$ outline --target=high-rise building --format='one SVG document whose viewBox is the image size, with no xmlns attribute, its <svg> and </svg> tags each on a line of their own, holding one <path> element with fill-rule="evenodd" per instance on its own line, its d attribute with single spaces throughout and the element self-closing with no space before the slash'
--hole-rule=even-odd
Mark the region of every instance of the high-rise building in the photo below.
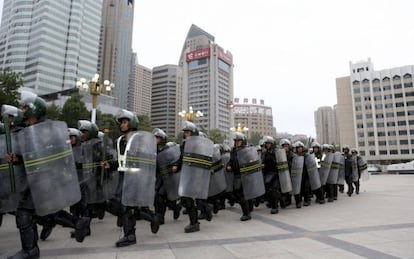
<svg viewBox="0 0 414 259">
<path fill-rule="evenodd" d="M 53 0 L 29 1 L 4 0 L 3 11 L 0 32 L 0 69 L 10 68 L 15 72 L 22 73 L 25 87 L 34 89 L 37 93 L 42 94 L 60 91 L 75 87 L 77 79 L 82 78 L 91 79 L 97 71 L 100 27 L 101 23 L 102 0 L 90 1 L 57 1 Z"/>
<path fill-rule="evenodd" d="M 322 144 L 339 144 L 339 140 L 337 135 L 336 118 L 336 109 L 329 106 L 323 106 L 325 107 L 320 107 L 314 112 L 314 116 L 316 132 L 316 141 Z"/>
<path fill-rule="evenodd" d="M 115 83 L 114 96 L 117 100 L 117 105 L 122 108 L 127 108 L 127 97 L 129 84 L 128 83 L 131 71 L 132 36 L 134 9 L 134 0 L 103 0 L 101 33 L 100 36 L 100 41 L 99 62 L 98 71 L 102 79 L 110 81 Z"/>
<path fill-rule="evenodd" d="M 180 131 L 182 124 L 182 118 L 177 114 L 181 111 L 182 103 L 182 72 L 181 67 L 174 65 L 164 65 L 153 68 L 152 77 L 151 116 L 152 127 L 162 128 L 168 136 L 177 136 Z"/>
<path fill-rule="evenodd" d="M 233 98 L 233 57 L 231 53 L 227 51 L 214 42 L 214 37 L 196 26 L 192 25 L 186 38 L 179 62 L 182 68 L 183 78 L 183 96 L 182 109 L 188 111 L 190 106 L 196 111 L 202 112 L 204 116 L 197 119 L 196 124 L 203 130 L 219 129 L 223 134 L 229 134 L 229 129 L 233 120 L 233 116 L 230 110 L 229 105 Z"/>
<path fill-rule="evenodd" d="M 253 98 L 250 103 L 248 98 L 244 98 L 242 103 L 239 98 L 235 98 L 233 103 L 234 119 L 234 125 L 238 126 L 239 124 L 243 129 L 244 127 L 248 128 L 247 135 L 251 137 L 251 134 L 256 133 L 263 137 L 264 136 L 271 136 L 276 138 L 276 129 L 273 125 L 273 120 L 272 107 L 264 104 L 264 100 L 257 101 L 257 99 Z"/>
<path fill-rule="evenodd" d="M 152 77 L 152 73 L 151 69 L 135 63 L 131 72 L 130 81 L 131 85 L 128 89 L 128 94 L 126 97 L 128 101 L 127 105 L 127 109 L 134 112 L 139 115 L 145 115 L 149 117 L 151 116 L 151 97 Z"/>
<path fill-rule="evenodd" d="M 350 62 L 350 76 L 337 79 L 338 115 L 338 122 L 344 121 L 338 125 L 341 140 L 341 144 L 348 144 L 357 147 L 362 155 L 369 161 L 376 162 L 412 160 L 414 152 L 414 92 L 412 75 L 414 71 L 414 65 L 400 67 L 375 71 L 372 63 L 370 59 L 366 61 L 362 61 L 354 63 Z M 352 138 L 356 139 L 354 143 L 342 143 L 343 139 L 353 140 Z M 342 128 L 345 123 L 353 125 L 346 125 Z"/>
</svg>

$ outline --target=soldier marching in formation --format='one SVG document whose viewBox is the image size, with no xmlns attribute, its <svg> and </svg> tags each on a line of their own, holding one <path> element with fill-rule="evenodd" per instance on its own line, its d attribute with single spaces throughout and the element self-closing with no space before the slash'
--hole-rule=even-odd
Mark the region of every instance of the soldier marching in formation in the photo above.
<svg viewBox="0 0 414 259">
<path fill-rule="evenodd" d="M 123 228 L 124 236 L 114 244 L 119 247 L 136 244 L 136 220 L 142 219 L 150 222 L 151 232 L 155 234 L 164 223 L 167 209 L 173 210 L 173 219 L 178 219 L 184 206 L 183 213 L 188 214 L 189 223 L 184 229 L 185 234 L 200 231 L 200 219 L 212 220 L 212 215 L 226 208 L 226 199 L 231 207 L 237 202 L 242 210 L 241 221 L 251 220 L 254 207 L 264 202 L 272 214 L 282 213 L 279 208 L 285 209 L 291 205 L 293 196 L 296 208 L 311 205 L 314 195 L 316 203 L 323 204 L 338 199 L 338 192 L 344 192 L 344 183 L 348 186 L 347 195 L 359 194 L 361 173 L 366 173 L 367 164 L 356 150 L 343 145 L 342 152 L 335 152 L 333 146 L 314 142 L 309 146 L 310 150 L 300 141 L 291 144 L 290 140 L 284 138 L 278 143 L 270 136 L 263 137 L 257 146 L 249 145 L 245 134 L 234 131 L 232 142 L 214 143 L 191 121 L 184 121 L 182 143 L 168 142 L 168 135 L 159 127 L 150 132 L 140 131 L 138 117 L 133 113 L 122 108 L 115 117 L 122 135 L 117 139 L 115 147 L 110 144 L 107 133 L 100 133 L 96 125 L 86 120 L 79 120 L 77 128 L 68 128 L 65 122 L 46 120 L 46 102 L 35 94 L 22 94 L 22 109 L 8 105 L 1 105 L 2 121 L 0 127 L 0 226 L 5 213 L 16 215 L 16 226 L 19 230 L 22 249 L 10 258 L 40 258 L 37 224 L 43 227 L 39 237 L 43 240 L 47 239 L 56 225 L 73 228 L 70 236 L 80 243 L 87 236 L 93 236 L 90 226 L 91 219 L 96 218 L 103 220 L 106 211 L 118 217 L 117 226 Z"/>
</svg>

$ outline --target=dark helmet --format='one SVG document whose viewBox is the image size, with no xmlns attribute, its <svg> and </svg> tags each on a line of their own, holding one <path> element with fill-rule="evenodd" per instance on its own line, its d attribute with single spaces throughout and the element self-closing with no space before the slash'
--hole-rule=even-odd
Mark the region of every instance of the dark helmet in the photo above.
<svg viewBox="0 0 414 259">
<path fill-rule="evenodd" d="M 21 96 L 22 96 L 21 103 L 23 108 L 27 108 L 26 109 L 23 114 L 24 119 L 29 119 L 27 118 L 36 117 L 38 120 L 46 115 L 47 106 L 45 101 L 41 98 L 36 95 L 36 94 L 28 92 L 23 92 Z"/>
<path fill-rule="evenodd" d="M 96 124 L 89 122 L 91 121 L 85 120 L 79 120 L 78 123 L 78 127 L 79 131 L 84 131 L 84 130 L 88 131 L 88 140 L 98 137 L 98 134 L 99 130 Z"/>
<path fill-rule="evenodd" d="M 311 147 L 311 148 L 318 147 L 316 148 L 321 148 L 321 145 L 317 142 L 312 142 Z"/>
<path fill-rule="evenodd" d="M 287 139 L 281 139 L 279 143 L 280 147 L 282 147 L 287 144 L 287 145 L 291 146 L 291 142 Z"/>
<path fill-rule="evenodd" d="M 166 145 L 167 141 L 167 134 L 162 130 L 158 128 L 155 128 L 152 132 L 155 137 L 159 137 L 161 138 L 161 142 L 159 143 L 163 146 L 164 145 Z"/>
<path fill-rule="evenodd" d="M 350 147 L 348 145 L 344 145 L 342 148 L 342 151 L 346 150 L 350 151 Z"/>
<path fill-rule="evenodd" d="M 124 109 L 120 109 L 122 110 L 119 110 L 116 116 L 116 123 L 119 125 L 121 125 L 121 120 L 124 119 L 128 119 L 129 123 L 128 124 L 128 130 L 137 130 L 138 128 L 139 121 L 136 115 L 130 111 Z"/>
<path fill-rule="evenodd" d="M 272 143 L 270 144 L 274 145 L 275 141 L 273 137 L 269 136 L 264 136 L 262 139 L 264 144 L 268 143 Z"/>
<path fill-rule="evenodd" d="M 199 132 L 195 124 L 189 121 L 184 121 L 184 125 L 183 126 L 182 131 L 190 131 L 193 133 L 190 135 L 194 136 L 198 136 L 199 134 Z"/>
<path fill-rule="evenodd" d="M 292 145 L 295 145 L 293 146 L 297 148 L 300 147 L 304 148 L 305 147 L 303 142 L 299 141 L 297 141 Z"/>
<path fill-rule="evenodd" d="M 242 140 L 242 146 L 246 146 L 247 144 L 247 140 L 246 136 L 242 133 L 238 132 L 235 132 L 234 135 L 233 139 L 234 141 L 238 140 Z"/>
<path fill-rule="evenodd" d="M 81 134 L 80 130 L 79 130 L 75 128 L 68 128 L 69 136 L 72 137 L 70 136 L 75 136 L 77 141 L 80 142 L 81 142 Z"/>
<path fill-rule="evenodd" d="M 0 124 L 0 135 L 3 134 L 5 134 L 5 128 L 3 123 L 1 121 Z"/>
<path fill-rule="evenodd" d="M 14 106 L 8 105 L 2 105 L 1 110 L 1 114 L 2 116 L 6 115 L 13 116 L 13 118 L 12 125 L 15 126 L 21 125 L 23 122 L 23 114 L 22 110 Z"/>
<path fill-rule="evenodd" d="M 356 154 L 357 155 L 358 154 L 358 150 L 355 148 L 353 148 L 350 150 L 351 154 Z"/>
</svg>

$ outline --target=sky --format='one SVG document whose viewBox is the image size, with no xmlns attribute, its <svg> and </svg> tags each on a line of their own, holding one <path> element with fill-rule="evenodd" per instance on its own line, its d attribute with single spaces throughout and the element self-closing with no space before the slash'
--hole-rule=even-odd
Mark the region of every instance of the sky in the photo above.
<svg viewBox="0 0 414 259">
<path fill-rule="evenodd" d="M 278 132 L 285 132 L 315 136 L 314 111 L 320 106 L 332 106 L 337 103 L 335 78 L 349 76 L 349 63 L 371 58 L 376 70 L 414 64 L 414 22 L 413 18 L 414 1 L 408 0 L 254 0 L 249 0 L 135 0 L 133 43 L 133 51 L 137 52 L 139 64 L 150 68 L 166 64 L 177 64 L 185 38 L 192 23 L 215 36 L 216 43 L 233 54 L 234 68 L 234 97 L 263 99 L 273 109 L 274 125 Z M 4 1 L 0 0 L 0 11 Z"/>
</svg>

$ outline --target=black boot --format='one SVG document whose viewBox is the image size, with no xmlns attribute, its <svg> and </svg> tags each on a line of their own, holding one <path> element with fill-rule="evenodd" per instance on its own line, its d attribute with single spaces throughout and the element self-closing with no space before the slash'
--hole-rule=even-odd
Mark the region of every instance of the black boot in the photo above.
<svg viewBox="0 0 414 259">
<path fill-rule="evenodd" d="M 3 215 L 5 214 L 0 213 L 0 227 L 2 225 Z"/>
<path fill-rule="evenodd" d="M 240 204 L 243 214 L 240 219 L 240 221 L 247 221 L 251 219 L 250 210 L 249 204 L 247 200 L 241 199 Z"/>
<path fill-rule="evenodd" d="M 128 209 L 122 217 L 122 222 L 124 233 L 124 237 L 123 237 L 116 242 L 116 246 L 118 247 L 122 247 L 131 245 L 136 244 L 135 228 L 136 222 L 136 221 L 133 209 Z"/>
<path fill-rule="evenodd" d="M 85 237 L 90 235 L 90 225 L 91 219 L 88 217 L 83 217 L 76 220 L 74 236 L 77 242 L 83 242 L 83 241 Z"/>
<path fill-rule="evenodd" d="M 186 226 L 184 230 L 186 234 L 187 233 L 190 233 L 200 231 L 200 228 L 198 220 L 197 210 L 195 206 L 194 206 L 187 208 L 188 216 L 189 214 L 190 224 Z"/>
<path fill-rule="evenodd" d="M 332 185 L 334 186 L 333 189 L 333 196 L 334 200 L 337 200 L 338 194 L 338 185 L 336 184 Z"/>
<path fill-rule="evenodd" d="M 298 195 L 294 195 L 295 200 L 296 204 L 296 208 L 301 208 L 302 204 L 302 199 L 300 194 L 296 194 Z"/>
<path fill-rule="evenodd" d="M 340 193 L 344 193 L 344 185 L 342 184 L 337 185 L 339 186 L 339 191 Z"/>
<path fill-rule="evenodd" d="M 182 207 L 180 203 L 176 203 L 173 209 L 173 216 L 174 220 L 177 220 L 179 218 Z"/>
<path fill-rule="evenodd" d="M 354 181 L 355 187 L 355 192 L 358 196 L 359 192 L 360 186 L 359 180 L 355 182 Z"/>
<path fill-rule="evenodd" d="M 333 202 L 334 200 L 333 196 L 334 190 L 333 191 L 334 186 L 332 184 L 328 184 L 326 185 L 327 189 L 327 194 L 328 202 Z"/>
<path fill-rule="evenodd" d="M 7 258 L 16 259 L 34 259 L 39 258 L 40 254 L 39 249 L 37 243 L 38 238 L 37 233 L 37 227 L 33 220 L 31 211 L 23 210 L 18 210 L 16 213 L 16 224 L 19 230 L 21 240 L 22 250 L 18 252 L 14 255 Z"/>
<path fill-rule="evenodd" d="M 48 215 L 40 217 L 37 218 L 39 224 L 43 226 L 42 230 L 41 231 L 40 238 L 43 242 L 44 241 L 49 237 L 53 230 L 53 229 L 56 225 L 56 218 L 57 214 L 51 214 L 49 215 Z"/>
</svg>

